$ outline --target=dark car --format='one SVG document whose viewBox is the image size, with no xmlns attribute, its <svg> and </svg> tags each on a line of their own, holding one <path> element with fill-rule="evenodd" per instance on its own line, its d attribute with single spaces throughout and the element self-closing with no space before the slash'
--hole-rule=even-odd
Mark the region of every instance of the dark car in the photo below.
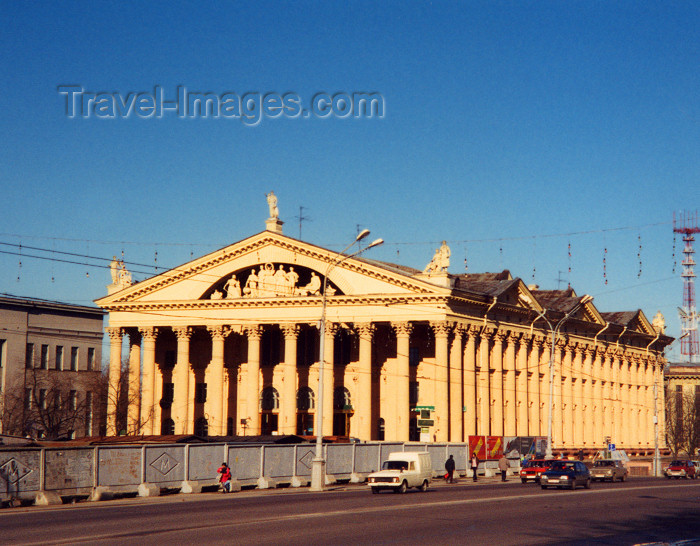
<svg viewBox="0 0 700 546">
<path fill-rule="evenodd" d="M 589 490 L 591 481 L 591 476 L 589 470 L 586 465 L 579 461 L 560 460 L 552 463 L 550 467 L 540 478 L 540 484 L 543 490 L 551 487 L 575 489 L 579 484 Z"/>
<path fill-rule="evenodd" d="M 520 476 L 522 483 L 526 483 L 529 481 L 540 482 L 540 477 L 550 466 L 555 460 L 553 459 L 548 460 L 544 459 L 532 459 L 524 463 L 520 471 Z"/>
<path fill-rule="evenodd" d="M 694 479 L 697 477 L 695 463 L 689 460 L 674 460 L 669 465 L 664 472 L 667 478 L 674 478 L 678 479 L 682 478 L 689 479 L 687 478 Z"/>
</svg>

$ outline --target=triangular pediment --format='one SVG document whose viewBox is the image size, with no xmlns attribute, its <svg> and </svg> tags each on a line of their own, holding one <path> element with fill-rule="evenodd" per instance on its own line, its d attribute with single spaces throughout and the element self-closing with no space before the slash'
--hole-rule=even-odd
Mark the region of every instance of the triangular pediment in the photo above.
<svg viewBox="0 0 700 546">
<path fill-rule="evenodd" d="M 328 270 L 328 295 L 360 296 L 365 295 L 447 294 L 450 290 L 380 265 L 376 262 L 359 258 L 348 258 L 339 262 L 337 252 L 272 232 L 266 231 L 223 248 L 121 290 L 95 302 L 102 307 L 126 303 L 185 302 L 213 300 L 270 300 L 320 295 L 324 276 Z"/>
</svg>

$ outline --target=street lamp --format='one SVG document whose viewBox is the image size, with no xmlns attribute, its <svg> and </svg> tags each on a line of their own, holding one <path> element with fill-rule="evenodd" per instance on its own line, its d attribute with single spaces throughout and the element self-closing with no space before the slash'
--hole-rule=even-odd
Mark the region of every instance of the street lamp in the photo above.
<svg viewBox="0 0 700 546">
<path fill-rule="evenodd" d="M 546 458 L 553 459 L 552 445 L 553 411 L 554 381 L 554 350 L 557 336 L 561 327 L 566 320 L 583 305 L 592 301 L 594 298 L 589 295 L 584 295 L 574 308 L 573 308 L 561 318 L 554 327 L 545 315 L 546 309 L 539 313 L 533 324 L 540 318 L 544 320 L 550 328 L 551 334 L 551 344 L 549 364 L 549 397 L 548 420 L 548 432 L 547 439 Z M 521 301 L 532 307 L 532 300 L 527 296 L 522 293 L 519 297 Z"/>
<path fill-rule="evenodd" d="M 327 297 L 327 282 L 330 272 L 338 265 L 348 259 L 356 256 L 372 248 L 383 244 L 383 239 L 376 239 L 366 247 L 348 255 L 344 254 L 351 246 L 367 237 L 371 232 L 364 228 L 348 246 L 336 255 L 334 259 L 328 266 L 324 275 L 322 301 L 322 312 L 319 327 L 320 338 L 319 343 L 319 368 L 317 408 L 316 417 L 316 445 L 315 456 L 312 462 L 312 469 L 310 491 L 323 491 L 325 484 L 325 463 L 322 444 L 323 434 L 323 411 L 324 389 L 324 375 L 325 361 L 324 357 L 325 347 L 325 332 Z"/>
</svg>

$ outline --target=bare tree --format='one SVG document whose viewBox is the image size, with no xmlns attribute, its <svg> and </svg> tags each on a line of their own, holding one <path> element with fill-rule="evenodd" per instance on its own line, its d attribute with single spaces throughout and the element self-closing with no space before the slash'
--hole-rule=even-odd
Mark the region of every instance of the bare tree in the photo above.
<svg viewBox="0 0 700 546">
<path fill-rule="evenodd" d="M 114 423 L 114 428 L 107 426 L 106 435 L 142 435 L 145 428 L 154 418 L 154 409 L 150 408 L 144 413 L 141 407 L 141 395 L 140 382 L 138 378 L 130 380 L 128 369 L 128 359 L 123 359 L 121 366 L 121 372 L 118 379 L 112 380 L 108 375 L 107 367 L 103 368 L 103 372 L 100 378 L 100 395 L 105 409 L 106 423 Z"/>
<path fill-rule="evenodd" d="M 666 441 L 675 456 L 681 453 L 685 453 L 692 458 L 700 444 L 700 398 L 693 394 L 681 391 L 667 392 L 666 401 Z"/>
</svg>

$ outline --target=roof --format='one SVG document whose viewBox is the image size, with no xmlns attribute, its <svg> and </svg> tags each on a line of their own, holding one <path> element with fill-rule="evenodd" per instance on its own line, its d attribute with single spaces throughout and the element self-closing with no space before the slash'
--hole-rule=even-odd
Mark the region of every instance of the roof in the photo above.
<svg viewBox="0 0 700 546">
<path fill-rule="evenodd" d="M 639 310 L 635 311 L 607 312 L 601 312 L 601 316 L 608 322 L 619 325 L 626 326 L 628 325 L 638 316 Z"/>
<path fill-rule="evenodd" d="M 21 307 L 48 309 L 59 311 L 76 312 L 93 314 L 102 316 L 106 314 L 104 310 L 94 306 L 88 306 L 41 299 L 24 297 L 3 293 L 0 296 L 0 305 L 9 305 Z"/>
</svg>

